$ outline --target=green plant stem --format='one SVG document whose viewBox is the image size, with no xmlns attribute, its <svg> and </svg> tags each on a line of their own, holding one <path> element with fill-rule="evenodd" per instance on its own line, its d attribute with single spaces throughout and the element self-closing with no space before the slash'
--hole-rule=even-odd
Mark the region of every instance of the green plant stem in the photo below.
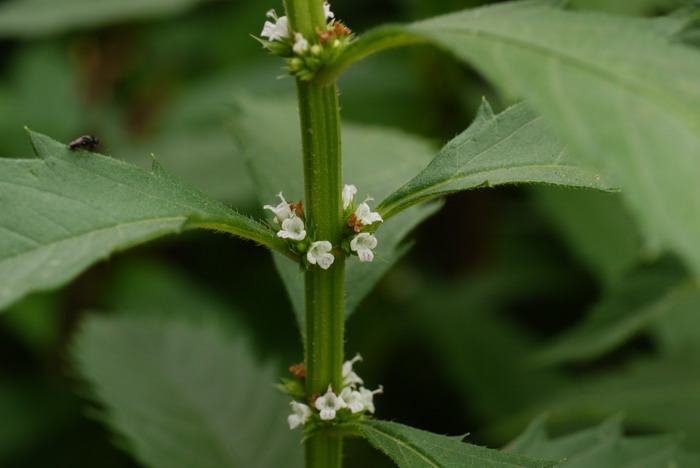
<svg viewBox="0 0 700 468">
<path fill-rule="evenodd" d="M 297 89 L 301 125 L 307 229 L 315 240 L 327 240 L 334 246 L 335 261 L 327 271 L 313 265 L 305 274 L 305 354 L 307 395 L 323 394 L 330 383 L 337 391 L 342 387 L 342 374 L 344 334 L 344 285 L 345 255 L 339 248 L 342 233 L 343 219 L 341 196 L 342 173 L 340 139 L 340 119 L 337 86 L 332 82 L 325 86 L 297 80 Z M 333 468 L 341 466 L 342 450 L 342 437 L 322 430 L 306 440 L 306 467 L 311 468 Z M 309 37 L 316 33 L 316 28 L 326 29 L 326 24 L 322 0 L 285 0 L 286 10 L 292 29 Z"/>
</svg>

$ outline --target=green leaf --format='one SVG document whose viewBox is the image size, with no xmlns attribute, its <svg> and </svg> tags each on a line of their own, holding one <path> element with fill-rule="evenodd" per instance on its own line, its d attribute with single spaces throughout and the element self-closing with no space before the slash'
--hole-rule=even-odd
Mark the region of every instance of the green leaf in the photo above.
<svg viewBox="0 0 700 468">
<path fill-rule="evenodd" d="M 462 442 L 462 437 L 451 437 L 435 434 L 392 422 L 375 420 L 367 420 L 350 425 L 352 428 L 358 430 L 372 445 L 386 454 L 400 467 L 414 468 L 423 467 L 461 467 L 465 468 L 528 467 L 550 467 L 557 466 L 556 462 L 531 459 Z"/>
<path fill-rule="evenodd" d="M 679 265 L 663 263 L 657 265 L 639 268 L 631 273 L 611 290 L 589 313 L 581 323 L 562 333 L 534 354 L 531 361 L 538 365 L 549 365 L 572 361 L 588 361 L 598 358 L 633 337 L 660 316 L 666 313 L 682 302 L 697 289 L 688 284 L 687 273 Z"/>
<path fill-rule="evenodd" d="M 561 11 L 554 2 L 526 1 L 507 3 L 447 15 L 405 26 L 384 27 L 369 33 L 351 46 L 316 78 L 321 82 L 331 79 L 346 66 L 376 51 L 395 46 L 420 42 L 430 42 L 446 49 L 474 66 L 507 94 L 525 98 L 530 106 L 543 116 L 574 152 L 604 170 L 621 186 L 627 204 L 638 218 L 643 231 L 660 241 L 664 247 L 679 253 L 696 273 L 700 272 L 700 187 L 696 180 L 700 170 L 700 88 L 700 52 L 673 40 L 669 35 L 668 24 L 653 20 L 589 13 Z"/>
<path fill-rule="evenodd" d="M 89 29 L 104 25 L 139 19 L 174 15 L 186 11 L 195 5 L 208 0 L 150 0 L 146 2 L 138 0 L 62 0 L 58 2 L 51 0 L 10 0 L 0 4 L 0 37 L 10 37 L 29 38 L 54 34 L 77 29 Z"/>
<path fill-rule="evenodd" d="M 288 409 L 287 399 L 273 387 L 277 374 L 272 366 L 262 366 L 253 359 L 246 342 L 239 337 L 235 339 L 223 334 L 217 321 L 201 321 L 196 325 L 187 321 L 129 315 L 113 317 L 91 317 L 84 326 L 77 340 L 73 353 L 80 372 L 91 385 L 97 399 L 105 408 L 104 418 L 123 437 L 138 460 L 150 467 L 212 468 L 302 466 L 302 448 L 298 435 L 289 430 L 285 420 Z"/>
<path fill-rule="evenodd" d="M 617 283 L 628 271 L 638 264 L 641 258 L 646 254 L 639 231 L 631 215 L 623 204 L 620 196 L 594 191 L 573 190 L 545 187 L 532 187 L 531 194 L 538 207 L 551 221 L 558 230 L 574 255 L 593 273 L 599 278 L 605 287 L 610 287 Z"/>
<path fill-rule="evenodd" d="M 694 467 L 700 465 L 700 455 L 684 451 L 680 445 L 681 438 L 677 435 L 645 436 L 625 437 L 622 430 L 621 418 L 613 417 L 596 427 L 553 439 L 548 438 L 544 425 L 544 419 L 540 418 L 532 422 L 524 433 L 505 448 L 505 450 L 530 457 L 567 459 L 559 466 L 569 468 L 605 468 L 634 467 L 643 468 Z"/>
<path fill-rule="evenodd" d="M 287 199 L 296 201 L 304 197 L 301 158 L 301 139 L 298 129 L 298 115 L 294 101 L 257 99 L 239 96 L 236 101 L 236 109 L 232 122 L 233 131 L 249 164 L 262 204 L 276 203 L 275 194 L 282 190 Z M 422 139 L 397 130 L 346 123 L 343 127 L 344 174 L 345 182 L 355 184 L 362 199 L 367 193 L 379 200 L 398 187 L 425 166 L 433 154 L 432 145 Z M 379 245 L 375 251 L 378 257 L 387 262 L 376 261 L 371 264 L 359 264 L 354 257 L 347 262 L 346 280 L 347 288 L 346 315 L 350 314 L 363 298 L 406 251 L 408 246 L 401 244 L 407 233 L 436 210 L 438 205 L 427 205 L 410 211 L 383 224 L 378 232 Z M 304 322 L 303 278 L 297 265 L 275 254 L 275 263 L 287 289 L 300 326 Z"/>
<path fill-rule="evenodd" d="M 614 187 L 597 169 L 583 165 L 567 151 L 562 142 L 549 131 L 541 118 L 527 109 L 520 103 L 495 116 L 488 102 L 484 101 L 475 120 L 470 127 L 445 145 L 428 167 L 381 203 L 378 210 L 386 219 L 419 202 L 455 192 L 485 186 L 494 186 L 512 183 L 533 182 L 610 190 Z"/>
<path fill-rule="evenodd" d="M 90 265 L 119 250 L 168 234 L 191 228 L 206 228 L 228 232 L 260 243 L 284 252 L 286 247 L 271 229 L 234 211 L 166 172 L 156 162 L 150 172 L 112 158 L 70 148 L 45 136 L 30 131 L 32 143 L 39 158 L 29 159 L 0 159 L 0 309 L 32 291 L 54 288 L 66 283 Z"/>
</svg>

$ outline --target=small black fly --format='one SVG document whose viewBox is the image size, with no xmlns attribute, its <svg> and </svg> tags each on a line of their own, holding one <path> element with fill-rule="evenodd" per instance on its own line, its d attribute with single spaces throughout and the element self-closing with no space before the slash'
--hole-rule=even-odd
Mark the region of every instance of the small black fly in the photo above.
<svg viewBox="0 0 700 468">
<path fill-rule="evenodd" d="M 69 143 L 68 145 L 72 150 L 81 149 L 89 151 L 94 151 L 100 144 L 100 139 L 91 135 L 83 135 Z"/>
</svg>

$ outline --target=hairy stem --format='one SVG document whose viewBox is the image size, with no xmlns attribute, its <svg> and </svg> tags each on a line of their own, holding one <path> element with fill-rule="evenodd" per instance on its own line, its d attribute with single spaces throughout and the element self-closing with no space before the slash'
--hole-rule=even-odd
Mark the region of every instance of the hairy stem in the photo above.
<svg viewBox="0 0 700 468">
<path fill-rule="evenodd" d="M 331 82 L 325 86 L 298 80 L 297 87 L 302 136 L 304 179 L 307 223 L 313 230 L 314 240 L 328 240 L 336 249 L 340 246 L 342 227 L 340 121 L 338 95 L 335 84 Z M 305 354 L 307 391 L 309 395 L 324 393 L 330 383 L 334 389 L 342 388 L 342 374 L 344 331 L 344 286 L 345 254 L 339 250 L 334 252 L 335 262 L 327 271 L 314 266 L 305 273 Z M 342 438 L 336 435 L 321 431 L 306 441 L 306 466 L 310 468 L 333 468 L 341 466 L 342 448 Z M 285 0 L 286 9 L 292 29 L 310 37 L 319 28 L 326 29 L 326 24 L 322 0 Z"/>
</svg>

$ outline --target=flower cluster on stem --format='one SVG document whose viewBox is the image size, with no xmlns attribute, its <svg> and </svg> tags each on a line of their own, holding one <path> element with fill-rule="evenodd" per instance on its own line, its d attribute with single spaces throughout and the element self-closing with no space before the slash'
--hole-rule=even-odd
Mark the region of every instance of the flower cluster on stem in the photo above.
<svg viewBox="0 0 700 468">
<path fill-rule="evenodd" d="M 305 398 L 299 381 L 287 380 L 281 388 L 296 398 L 290 404 L 293 412 L 288 417 L 288 423 L 291 429 L 301 426 L 305 426 L 305 432 L 311 432 L 325 425 L 346 423 L 368 417 L 375 412 L 374 395 L 383 393 L 383 389 L 380 385 L 377 390 L 369 390 L 361 385 L 365 382 L 353 371 L 353 365 L 362 359 L 358 353 L 352 360 L 346 361 L 343 365 L 343 388 L 335 389 L 329 384 L 326 391 L 323 395 L 316 394 L 309 398 Z M 299 377 L 299 373 L 295 372 L 295 376 Z M 296 370 L 299 366 L 293 366 Z"/>
<path fill-rule="evenodd" d="M 325 17 L 327 22 L 325 29 L 317 28 L 312 37 L 305 37 L 299 32 L 293 31 L 286 16 L 278 17 L 274 10 L 268 11 L 267 16 L 271 21 L 265 21 L 260 36 L 259 42 L 272 53 L 286 58 L 286 69 L 291 75 L 303 80 L 311 80 L 319 69 L 334 59 L 353 39 L 353 35 L 350 29 L 337 19 L 332 11 L 329 3 L 325 1 L 324 6 Z"/>
<path fill-rule="evenodd" d="M 374 199 L 368 195 L 363 202 L 359 204 L 355 204 L 354 197 L 357 193 L 357 189 L 355 185 L 345 185 L 342 190 L 343 208 L 345 212 L 346 222 L 347 228 L 349 229 L 348 238 L 343 244 L 344 249 L 350 254 L 357 255 L 361 262 L 371 262 L 374 258 L 374 250 L 377 246 L 378 242 L 377 238 L 373 234 L 378 224 L 384 221 L 378 212 L 372 212 L 368 203 Z"/>
<path fill-rule="evenodd" d="M 317 265 L 323 269 L 328 269 L 334 261 L 335 257 L 331 252 L 332 248 L 332 244 L 328 241 L 324 240 L 313 240 L 309 238 L 304 221 L 303 203 L 301 200 L 297 203 L 290 203 L 284 197 L 282 191 L 276 195 L 280 198 L 281 202 L 275 206 L 271 205 L 264 205 L 264 209 L 270 210 L 275 216 L 272 223 L 275 228 L 279 228 L 276 236 L 286 239 L 290 242 L 289 248 L 293 251 L 300 254 L 305 254 L 306 261 L 311 265 Z"/>
</svg>

